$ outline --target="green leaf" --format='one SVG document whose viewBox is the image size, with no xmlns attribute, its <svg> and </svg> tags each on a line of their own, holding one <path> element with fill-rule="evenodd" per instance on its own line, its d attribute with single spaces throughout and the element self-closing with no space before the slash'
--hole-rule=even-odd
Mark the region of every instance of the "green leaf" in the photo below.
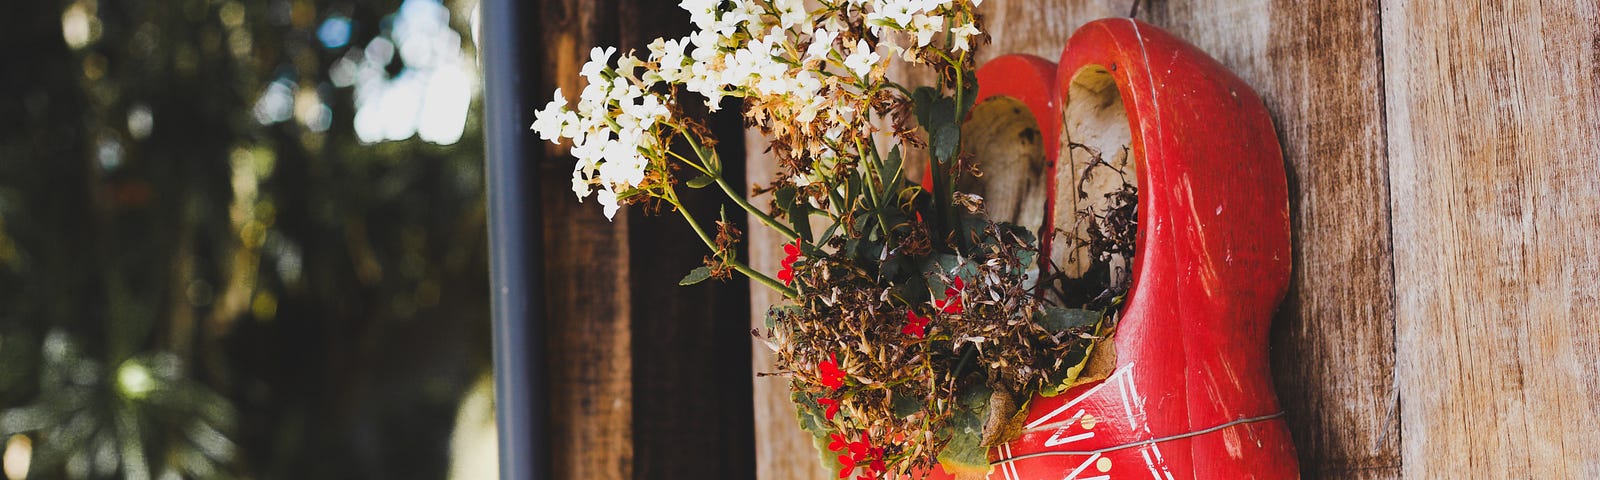
<svg viewBox="0 0 1600 480">
<path fill-rule="evenodd" d="M 912 99 L 916 115 L 918 120 L 921 125 L 927 126 L 931 124 L 931 113 L 933 105 L 940 97 L 939 93 L 935 88 L 928 86 L 923 86 L 913 90 Z"/>
<path fill-rule="evenodd" d="M 838 469 L 839 465 L 836 459 L 838 453 L 827 449 L 831 441 L 826 435 L 823 436 L 812 436 L 812 443 L 818 454 L 818 458 L 823 468 L 830 471 Z"/>
<path fill-rule="evenodd" d="M 994 241 L 993 237 L 987 235 L 987 229 L 990 223 L 988 219 L 983 216 L 966 212 L 962 209 L 957 215 L 954 231 L 957 245 L 965 251 L 974 251 L 979 244 Z"/>
<path fill-rule="evenodd" d="M 798 418 L 801 428 L 814 436 L 821 437 L 826 437 L 830 429 L 829 422 L 825 419 L 823 407 L 818 404 L 815 396 L 802 390 L 793 390 L 790 398 L 796 407 Z"/>
<path fill-rule="evenodd" d="M 697 284 L 711 277 L 711 271 L 708 267 L 702 266 L 693 270 L 682 279 L 680 280 L 679 285 L 682 286 L 687 286 Z"/>
<path fill-rule="evenodd" d="M 922 399 L 896 391 L 893 397 L 893 401 L 892 406 L 894 415 L 901 418 L 907 417 L 923 410 L 925 406 Z"/>
<path fill-rule="evenodd" d="M 929 121 L 928 125 L 935 127 L 942 127 L 945 125 L 954 125 L 957 123 L 955 99 L 947 96 L 942 96 L 935 100 L 930 107 L 929 114 Z"/>
<path fill-rule="evenodd" d="M 932 156 L 942 165 L 947 164 L 954 159 L 960 140 L 960 128 L 952 122 L 938 125 L 935 133 L 931 135 L 930 147 Z"/>
<path fill-rule="evenodd" d="M 1098 311 L 1050 306 L 1045 306 L 1036 319 L 1037 323 L 1051 332 L 1056 333 L 1075 328 L 1080 328 L 1093 326 L 1101 320 L 1102 314 Z"/>
<path fill-rule="evenodd" d="M 1046 397 L 1053 397 L 1067 390 L 1077 379 L 1087 365 L 1089 355 L 1095 345 L 1091 342 L 1085 342 L 1080 346 L 1076 346 L 1068 350 L 1063 361 L 1064 368 L 1053 373 L 1050 377 L 1050 383 L 1041 388 L 1040 395 Z"/>
<path fill-rule="evenodd" d="M 921 87 L 912 93 L 919 122 L 928 133 L 932 156 L 940 163 L 946 163 L 952 158 L 960 139 L 960 132 L 957 106 L 953 98 L 941 95 L 930 87 Z"/>
<path fill-rule="evenodd" d="M 879 172 L 879 183 L 884 186 L 886 197 L 894 192 L 895 183 L 899 180 L 903 161 L 902 155 L 899 146 L 897 145 L 890 150 L 884 161 L 883 167 Z"/>
<path fill-rule="evenodd" d="M 795 203 L 796 190 L 795 186 L 787 185 L 781 187 L 774 191 L 774 200 L 777 206 L 781 208 L 786 209 Z"/>
<path fill-rule="evenodd" d="M 938 454 L 937 458 L 947 473 L 955 474 L 966 473 L 988 473 L 991 469 L 988 457 L 988 447 L 983 444 L 984 425 L 989 416 L 989 401 L 993 392 L 986 386 L 978 384 L 966 388 L 959 392 L 957 402 L 951 410 L 950 426 L 947 432 L 951 442 Z"/>
<path fill-rule="evenodd" d="M 876 264 L 884 251 L 884 245 L 882 241 L 875 241 L 865 236 L 858 239 L 851 239 L 846 242 L 844 249 L 844 253 L 864 264 Z"/>
<path fill-rule="evenodd" d="M 776 206 L 786 213 L 792 229 L 807 243 L 811 243 L 811 232 L 809 218 L 809 207 L 803 199 L 797 198 L 798 192 L 795 186 L 790 185 L 781 187 L 773 193 Z"/>
<path fill-rule="evenodd" d="M 709 176 L 702 174 L 686 182 L 686 186 L 693 189 L 700 189 L 715 183 L 715 179 Z"/>
<path fill-rule="evenodd" d="M 827 228 L 825 228 L 822 234 L 818 239 L 817 244 L 827 244 L 837 233 L 841 223 L 835 222 L 830 224 Z"/>
<path fill-rule="evenodd" d="M 830 426 L 825 417 L 823 408 L 816 403 L 816 397 L 801 390 L 792 390 L 791 399 L 796 407 L 798 420 L 801 428 L 812 435 L 813 446 L 817 449 L 822 466 L 831 468 L 835 462 L 835 454 L 827 449 Z"/>
<path fill-rule="evenodd" d="M 960 276 L 965 278 L 969 281 L 977 275 L 977 266 L 968 262 L 963 262 L 960 257 L 950 254 L 937 253 L 928 256 L 925 260 L 921 270 L 927 280 L 927 287 L 933 291 L 942 293 L 949 285 L 935 273 L 941 274 L 945 276 Z"/>
</svg>

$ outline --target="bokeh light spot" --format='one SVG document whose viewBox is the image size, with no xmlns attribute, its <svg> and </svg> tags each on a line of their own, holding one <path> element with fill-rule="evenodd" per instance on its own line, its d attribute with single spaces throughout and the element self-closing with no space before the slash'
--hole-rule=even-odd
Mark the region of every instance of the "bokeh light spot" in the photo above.
<svg viewBox="0 0 1600 480">
<path fill-rule="evenodd" d="M 117 381 L 119 389 L 125 397 L 137 400 L 145 398 L 156 386 L 156 380 L 151 374 L 148 368 L 138 361 L 130 359 L 122 363 L 117 372 Z"/>
<path fill-rule="evenodd" d="M 345 17 L 336 15 L 328 18 L 322 23 L 317 32 L 317 37 L 324 47 L 328 49 L 334 49 L 341 48 L 347 45 L 351 36 L 352 27 L 350 19 Z"/>
<path fill-rule="evenodd" d="M 12 436 L 7 440 L 5 453 L 2 461 L 4 466 L 3 471 L 8 479 L 19 480 L 26 478 L 31 466 L 32 452 L 32 441 L 27 435 L 17 434 Z"/>
</svg>

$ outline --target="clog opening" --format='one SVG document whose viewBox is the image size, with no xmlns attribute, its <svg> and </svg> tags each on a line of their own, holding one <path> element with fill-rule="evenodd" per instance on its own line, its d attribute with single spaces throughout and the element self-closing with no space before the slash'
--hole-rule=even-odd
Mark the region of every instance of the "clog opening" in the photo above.
<svg viewBox="0 0 1600 480">
<path fill-rule="evenodd" d="M 984 100 L 973 108 L 967 121 L 962 126 L 962 153 L 971 155 L 978 163 L 982 178 L 964 177 L 955 187 L 959 191 L 984 197 L 984 209 L 991 220 L 1010 222 L 1036 232 L 1044 221 L 1044 202 L 1040 201 L 1046 195 L 1048 163 L 1038 122 L 1028 107 L 1013 97 L 998 96 Z"/>
<path fill-rule="evenodd" d="M 1063 118 L 1060 150 L 1062 159 L 1056 170 L 1055 210 L 1053 222 L 1057 230 L 1051 245 L 1051 261 L 1069 278 L 1082 278 L 1098 261 L 1091 256 L 1090 231 L 1095 222 L 1104 222 L 1112 210 L 1130 211 L 1134 208 L 1126 205 L 1127 198 L 1116 195 L 1137 186 L 1136 163 L 1132 157 L 1132 132 L 1123 100 L 1111 73 L 1103 66 L 1091 65 L 1079 70 L 1072 78 L 1062 111 Z M 1124 283 L 1130 273 L 1132 254 L 1111 254 L 1106 261 L 1112 285 Z"/>
</svg>

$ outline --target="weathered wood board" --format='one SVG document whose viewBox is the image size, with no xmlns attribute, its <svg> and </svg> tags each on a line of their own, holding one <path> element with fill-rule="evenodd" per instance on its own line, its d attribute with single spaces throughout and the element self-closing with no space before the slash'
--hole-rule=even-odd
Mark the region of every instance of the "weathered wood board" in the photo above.
<svg viewBox="0 0 1600 480">
<path fill-rule="evenodd" d="M 1382 1 L 1382 31 L 1394 247 L 1397 380 L 1400 386 L 1403 471 L 1405 478 L 1600 478 L 1600 308 L 1600 82 L 1600 18 L 1594 1 L 1542 2 L 1508 1 Z"/>
<path fill-rule="evenodd" d="M 599 478 L 614 479 L 633 478 L 633 417 L 631 299 L 629 285 L 629 221 L 623 214 L 613 223 L 600 216 L 592 201 L 580 204 L 570 190 L 571 157 L 566 150 L 549 144 L 540 166 L 543 211 L 545 324 L 550 387 L 548 395 L 551 474 L 556 478 Z M 538 10 L 541 39 L 548 47 L 541 52 L 541 90 L 579 91 L 579 72 L 591 45 L 615 43 L 615 13 L 586 0 L 540 2 Z"/>
<path fill-rule="evenodd" d="M 676 216 L 650 216 L 641 208 L 630 206 L 609 222 L 593 200 L 580 204 L 569 188 L 573 160 L 564 149 L 550 146 L 541 162 L 544 250 L 545 326 L 549 341 L 549 451 L 553 478 L 614 479 L 746 478 L 753 474 L 752 421 L 745 314 L 749 301 L 743 284 L 678 287 L 677 282 L 707 254 L 689 227 Z M 617 46 L 620 51 L 641 50 L 656 36 L 684 36 L 690 27 L 687 13 L 670 3 L 645 0 L 546 0 L 538 3 L 538 33 L 547 47 L 541 52 L 540 99 L 559 86 L 571 99 L 582 87 L 579 72 L 593 46 Z M 721 198 L 711 191 L 683 192 L 683 200 L 708 228 Z M 738 136 L 743 129 L 736 121 L 711 126 L 720 134 Z M 742 155 L 742 145 L 736 138 L 719 146 L 724 155 Z M 743 173 L 738 165 L 729 168 L 730 175 Z"/>
<path fill-rule="evenodd" d="M 789 379 L 783 376 L 753 377 L 753 398 L 755 417 L 756 474 L 758 479 L 816 479 L 837 478 L 836 474 L 824 468 L 811 441 L 811 436 L 798 427 L 795 405 L 790 400 Z M 779 270 L 783 255 L 781 235 L 766 228 L 751 228 L 748 239 L 749 265 L 759 271 L 772 272 Z M 748 184 L 767 184 L 777 175 L 776 161 L 763 151 L 770 142 L 752 129 L 747 132 L 745 140 L 748 149 L 746 175 Z M 782 300 L 781 295 L 752 280 L 749 284 L 751 301 L 750 316 L 752 330 L 763 328 L 768 307 Z M 773 351 L 757 339 L 751 338 L 753 372 L 771 372 L 775 359 Z M 751 198 L 752 205 L 763 206 L 770 204 L 770 195 Z M 746 224 L 759 225 L 753 216 Z"/>
</svg>

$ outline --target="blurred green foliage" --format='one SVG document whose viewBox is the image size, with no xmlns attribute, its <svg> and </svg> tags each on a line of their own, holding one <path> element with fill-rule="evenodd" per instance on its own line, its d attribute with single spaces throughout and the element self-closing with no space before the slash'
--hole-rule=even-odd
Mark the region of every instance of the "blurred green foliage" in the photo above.
<svg viewBox="0 0 1600 480">
<path fill-rule="evenodd" d="M 455 408 L 473 381 L 489 368 L 487 285 L 479 116 L 468 113 L 459 141 L 443 146 L 392 130 L 378 143 L 363 142 L 356 129 L 359 81 L 377 84 L 416 74 L 416 53 L 379 58 L 385 42 L 394 47 L 399 0 L 40 0 L 0 5 L 0 226 L 0 436 L 26 435 L 32 448 L 30 478 L 434 478 L 444 477 Z M 443 4 L 456 47 L 471 66 L 470 0 Z M 451 113 L 425 107 L 412 115 L 425 122 Z"/>
</svg>

